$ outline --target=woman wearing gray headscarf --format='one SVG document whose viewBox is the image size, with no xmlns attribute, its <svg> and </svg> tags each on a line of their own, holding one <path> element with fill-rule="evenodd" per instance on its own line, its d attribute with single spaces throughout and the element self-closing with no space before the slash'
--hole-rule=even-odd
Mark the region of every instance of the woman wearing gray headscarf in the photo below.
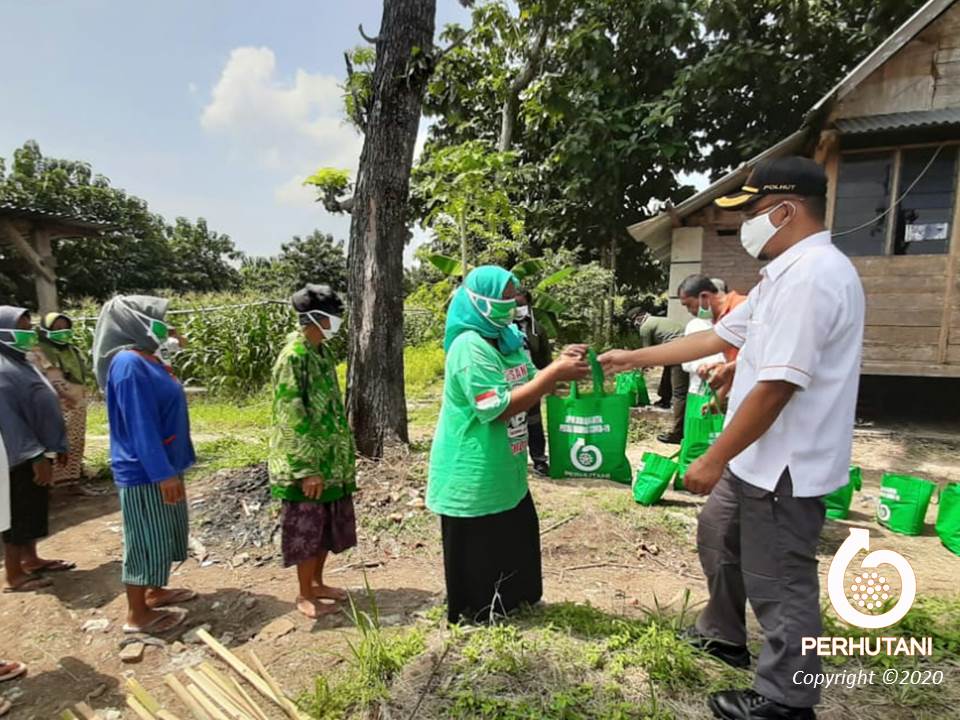
<svg viewBox="0 0 960 720">
<path fill-rule="evenodd" d="M 173 563 L 187 560 L 188 517 L 183 474 L 195 461 L 184 389 L 159 354 L 180 342 L 178 334 L 164 322 L 168 301 L 147 296 L 119 296 L 109 301 L 102 310 L 96 326 L 93 349 L 94 371 L 106 399 L 109 422 L 111 465 L 120 500 L 124 537 L 123 582 L 126 586 L 128 609 L 125 633 L 162 633 L 181 625 L 186 615 L 157 610 L 196 598 L 194 591 L 166 588 Z"/>
<path fill-rule="evenodd" d="M 27 359 L 27 353 L 35 347 L 38 340 L 36 331 L 32 329 L 29 312 L 23 308 L 0 305 L 0 428 L 10 469 L 11 528 L 3 534 L 5 552 L 6 592 L 35 590 L 50 585 L 50 581 L 35 574 L 44 571 L 59 571 L 72 569 L 75 565 L 59 560 L 43 560 L 37 554 L 37 541 L 48 535 L 49 487 L 52 481 L 52 463 L 50 457 L 65 456 L 68 449 L 66 430 L 55 390 Z"/>
</svg>

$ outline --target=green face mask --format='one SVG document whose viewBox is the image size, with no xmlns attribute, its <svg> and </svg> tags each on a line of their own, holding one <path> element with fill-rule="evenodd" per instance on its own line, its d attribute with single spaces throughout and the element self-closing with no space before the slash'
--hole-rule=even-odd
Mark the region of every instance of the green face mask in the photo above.
<svg viewBox="0 0 960 720">
<path fill-rule="evenodd" d="M 499 327 L 507 327 L 513 322 L 516 316 L 517 305 L 515 299 L 505 300 L 485 297 L 467 289 L 468 296 L 478 311 L 493 324 Z"/>
<path fill-rule="evenodd" d="M 29 330 L 11 329 L 6 331 L 13 339 L 0 341 L 12 348 L 25 353 L 36 347 L 39 341 L 36 330 Z"/>
<path fill-rule="evenodd" d="M 68 328 L 68 329 L 46 331 L 46 335 L 47 339 L 56 344 L 70 344 L 73 339 L 73 330 Z"/>
<path fill-rule="evenodd" d="M 146 326 L 148 336 L 155 341 L 158 346 L 162 346 L 169 337 L 169 327 L 165 322 L 151 317 L 138 311 L 133 311 Z"/>
<path fill-rule="evenodd" d="M 709 305 L 705 308 L 703 307 L 699 307 L 697 317 L 702 319 L 713 320 L 713 312 Z"/>
</svg>

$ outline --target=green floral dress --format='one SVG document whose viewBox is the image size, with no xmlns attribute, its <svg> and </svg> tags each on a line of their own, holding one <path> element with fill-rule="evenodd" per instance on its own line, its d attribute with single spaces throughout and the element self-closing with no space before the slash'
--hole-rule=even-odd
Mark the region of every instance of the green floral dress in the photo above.
<svg viewBox="0 0 960 720">
<path fill-rule="evenodd" d="M 326 347 L 313 348 L 299 331 L 290 335 L 273 368 L 273 420 L 268 461 L 272 496 L 286 501 L 328 503 L 350 495 L 356 490 L 355 448 L 337 378 L 335 359 Z M 304 496 L 300 481 L 313 476 L 320 476 L 325 483 L 320 499 L 310 500 Z"/>
</svg>

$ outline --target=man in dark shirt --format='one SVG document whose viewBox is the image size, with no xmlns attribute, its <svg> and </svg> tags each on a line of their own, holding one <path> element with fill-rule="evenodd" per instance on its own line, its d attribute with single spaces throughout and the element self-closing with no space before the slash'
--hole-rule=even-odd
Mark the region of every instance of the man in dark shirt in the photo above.
<svg viewBox="0 0 960 720">
<path fill-rule="evenodd" d="M 530 290 L 522 290 L 516 295 L 517 307 L 517 325 L 525 335 L 525 347 L 535 367 L 539 370 L 549 365 L 552 360 L 551 344 L 545 328 L 535 320 L 533 310 L 533 298 Z M 527 420 L 529 451 L 534 470 L 538 474 L 545 476 L 550 472 L 546 450 L 546 444 L 539 402 L 527 412 Z"/>
</svg>

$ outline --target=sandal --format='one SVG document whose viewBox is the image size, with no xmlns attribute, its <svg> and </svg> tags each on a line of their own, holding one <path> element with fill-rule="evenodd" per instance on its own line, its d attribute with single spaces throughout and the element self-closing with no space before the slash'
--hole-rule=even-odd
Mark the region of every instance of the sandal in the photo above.
<svg viewBox="0 0 960 720">
<path fill-rule="evenodd" d="M 58 560 L 48 560 L 35 567 L 31 568 L 24 567 L 24 571 L 33 574 L 38 574 L 46 572 L 63 572 L 72 570 L 76 568 L 76 563 L 66 561 L 57 559 Z"/>
<path fill-rule="evenodd" d="M 5 666 L 13 668 L 0 676 L 0 682 L 12 680 L 22 676 L 26 673 L 28 669 L 27 665 L 21 662 L 0 660 L 0 667 Z"/>
<path fill-rule="evenodd" d="M 3 593 L 10 593 L 31 592 L 52 586 L 53 582 L 48 578 L 38 577 L 30 577 L 15 586 L 8 585 L 3 588 Z"/>
<path fill-rule="evenodd" d="M 156 618 L 145 626 L 139 627 L 124 623 L 123 630 L 124 634 L 160 634 L 168 632 L 180 626 L 186 620 L 186 613 L 173 613 L 167 612 Z"/>
<path fill-rule="evenodd" d="M 167 591 L 167 597 L 161 601 L 151 603 L 148 599 L 147 604 L 151 609 L 167 607 L 189 602 L 197 598 L 198 596 L 197 592 L 187 589 L 176 589 Z"/>
</svg>

